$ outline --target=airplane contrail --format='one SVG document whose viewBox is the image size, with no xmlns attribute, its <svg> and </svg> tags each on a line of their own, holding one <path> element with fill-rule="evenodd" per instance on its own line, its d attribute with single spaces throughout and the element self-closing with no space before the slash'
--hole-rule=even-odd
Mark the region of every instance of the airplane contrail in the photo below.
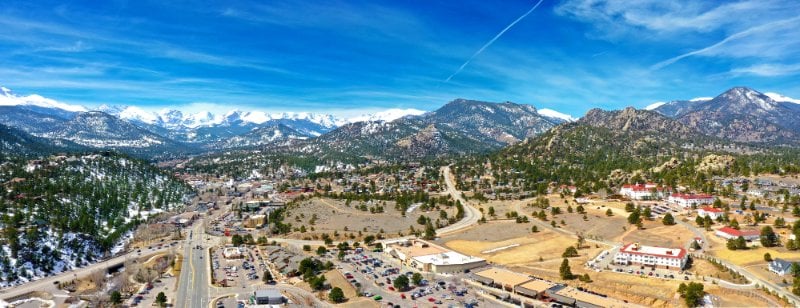
<svg viewBox="0 0 800 308">
<path fill-rule="evenodd" d="M 443 82 L 448 82 L 455 76 L 463 70 L 470 62 L 498 39 L 506 32 L 512 27 L 533 12 L 544 0 L 539 0 L 532 8 L 512 22 L 478 50 L 465 62 L 451 75 Z"/>
</svg>

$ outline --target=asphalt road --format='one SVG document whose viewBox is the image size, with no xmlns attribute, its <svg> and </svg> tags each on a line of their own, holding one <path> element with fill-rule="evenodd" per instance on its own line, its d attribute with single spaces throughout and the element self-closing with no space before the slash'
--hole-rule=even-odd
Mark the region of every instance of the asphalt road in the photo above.
<svg viewBox="0 0 800 308">
<path fill-rule="evenodd" d="M 85 277 L 98 270 L 107 270 L 108 267 L 125 262 L 126 260 L 139 258 L 144 255 L 132 251 L 116 257 L 81 268 L 41 279 L 18 286 L 8 288 L 4 290 L 0 290 L 0 298 L 5 300 L 29 293 L 35 291 L 48 291 L 53 292 L 56 290 L 55 286 L 57 282 L 68 281 L 78 278 Z M 147 251 L 147 256 L 169 250 L 171 247 L 165 244 L 164 247 Z"/>
<path fill-rule="evenodd" d="M 209 294 L 209 274 L 207 250 L 208 248 L 202 239 L 205 236 L 202 228 L 202 219 L 192 227 L 191 238 L 187 238 L 184 248 L 184 257 L 179 280 L 178 292 L 176 296 L 175 307 L 181 308 L 204 307 L 208 305 L 210 299 Z M 197 244 L 203 246 L 203 249 L 196 249 Z"/>
<path fill-rule="evenodd" d="M 448 192 L 452 197 L 463 205 L 464 209 L 464 218 L 453 224 L 437 230 L 437 236 L 442 236 L 458 232 L 475 224 L 480 220 L 481 216 L 480 212 L 462 197 L 462 192 L 456 189 L 452 174 L 449 166 L 441 167 L 441 172 L 443 173 Z"/>
</svg>

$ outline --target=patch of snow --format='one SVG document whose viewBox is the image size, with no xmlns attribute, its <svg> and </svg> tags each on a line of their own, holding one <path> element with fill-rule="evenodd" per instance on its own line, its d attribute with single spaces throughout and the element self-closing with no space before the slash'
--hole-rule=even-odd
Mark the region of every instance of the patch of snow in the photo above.
<svg viewBox="0 0 800 308">
<path fill-rule="evenodd" d="M 550 109 L 545 108 L 543 109 L 538 109 L 537 112 L 539 114 L 548 117 L 561 119 L 567 121 L 573 121 L 577 120 L 573 116 L 566 114 Z"/>
<path fill-rule="evenodd" d="M 374 122 L 378 121 L 389 122 L 399 119 L 406 116 L 417 116 L 426 113 L 426 111 L 411 108 L 407 109 L 400 109 L 395 108 L 371 114 L 365 114 L 347 119 L 344 124 L 348 123 L 365 122 Z"/>
<path fill-rule="evenodd" d="M 161 120 L 159 116 L 155 113 L 146 111 L 138 107 L 130 106 L 120 111 L 118 117 L 121 119 L 134 120 L 149 124 L 156 124 Z"/>
<path fill-rule="evenodd" d="M 694 102 L 709 101 L 713 99 L 712 97 L 698 97 L 696 98 L 691 99 L 688 101 Z"/>
</svg>

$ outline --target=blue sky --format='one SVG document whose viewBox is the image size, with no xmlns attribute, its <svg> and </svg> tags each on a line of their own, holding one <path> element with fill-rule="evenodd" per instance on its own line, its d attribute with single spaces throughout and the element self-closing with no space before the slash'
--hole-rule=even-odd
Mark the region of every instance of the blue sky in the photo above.
<svg viewBox="0 0 800 308">
<path fill-rule="evenodd" d="M 385 108 L 412 108 L 432 110 L 455 98 L 526 103 L 579 116 L 591 108 L 617 109 L 627 106 L 643 107 L 656 101 L 716 95 L 731 87 L 741 85 L 798 98 L 800 89 L 800 1 L 747 0 L 735 2 L 643 0 L 639 1 L 547 0 L 472 59 L 458 74 L 446 81 L 459 67 L 506 27 L 529 10 L 539 1 L 305 1 L 93 1 L 89 2 L 39 1 L 9 1 L 0 8 L 0 83 L 20 94 L 35 93 L 69 103 L 96 106 L 103 103 L 141 106 L 152 109 L 165 107 L 219 111 L 236 107 L 247 110 L 332 112 L 336 114 L 357 114 Z"/>
</svg>

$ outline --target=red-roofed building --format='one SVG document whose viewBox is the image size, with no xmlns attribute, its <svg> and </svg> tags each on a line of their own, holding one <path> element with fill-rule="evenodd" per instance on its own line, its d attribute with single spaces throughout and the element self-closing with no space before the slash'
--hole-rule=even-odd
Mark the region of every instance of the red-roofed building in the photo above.
<svg viewBox="0 0 800 308">
<path fill-rule="evenodd" d="M 682 248 L 668 248 L 649 246 L 643 246 L 636 243 L 631 243 L 622 247 L 614 257 L 615 264 L 629 265 L 634 264 L 657 267 L 661 267 L 669 269 L 683 269 L 688 259 L 688 255 L 686 250 Z"/>
<path fill-rule="evenodd" d="M 653 183 L 648 183 L 644 184 L 624 184 L 620 190 L 620 194 L 628 197 L 634 200 L 653 200 L 662 199 L 668 194 L 671 189 L 670 187 L 661 187 Z"/>
<path fill-rule="evenodd" d="M 742 236 L 745 240 L 749 241 L 758 240 L 760 237 L 760 230 L 739 230 L 726 226 L 715 231 L 715 234 L 720 237 L 726 239 L 734 239 Z"/>
<path fill-rule="evenodd" d="M 668 202 L 680 205 L 686 208 L 690 207 L 694 204 L 695 205 L 707 205 L 713 204 L 714 200 L 715 200 L 714 196 L 706 194 L 673 194 L 668 197 Z"/>
<path fill-rule="evenodd" d="M 705 207 L 703 208 L 697 209 L 698 216 L 704 217 L 707 216 L 714 220 L 718 219 L 724 215 L 724 210 L 717 208 L 709 207 Z"/>
</svg>

